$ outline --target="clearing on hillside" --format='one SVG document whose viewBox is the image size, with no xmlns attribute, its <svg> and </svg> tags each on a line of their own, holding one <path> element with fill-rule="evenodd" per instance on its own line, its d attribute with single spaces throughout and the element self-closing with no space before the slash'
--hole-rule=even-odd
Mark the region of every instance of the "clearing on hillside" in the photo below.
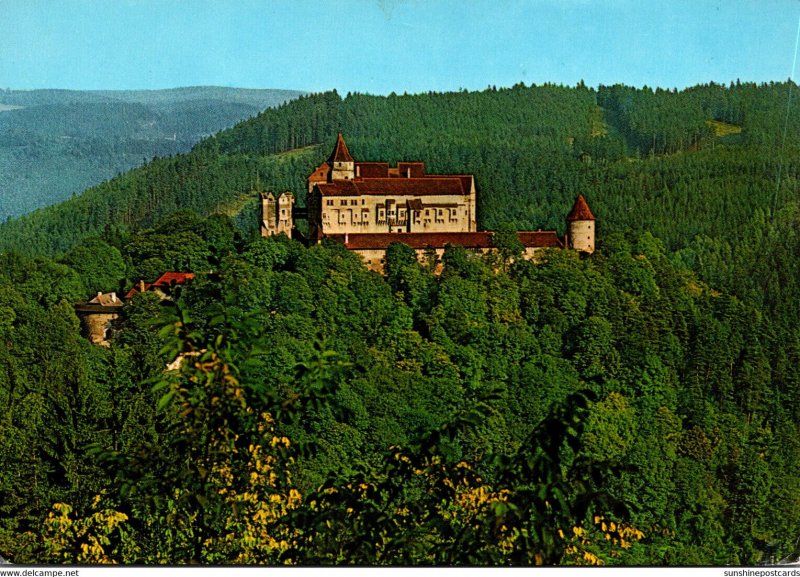
<svg viewBox="0 0 800 577">
<path fill-rule="evenodd" d="M 722 137 L 742 133 L 742 127 L 740 126 L 717 120 L 706 120 L 704 124 L 713 130 L 715 136 Z"/>
<path fill-rule="evenodd" d="M 591 116 L 591 137 L 604 137 L 608 135 L 608 126 L 605 120 L 603 107 L 596 106 Z"/>
</svg>

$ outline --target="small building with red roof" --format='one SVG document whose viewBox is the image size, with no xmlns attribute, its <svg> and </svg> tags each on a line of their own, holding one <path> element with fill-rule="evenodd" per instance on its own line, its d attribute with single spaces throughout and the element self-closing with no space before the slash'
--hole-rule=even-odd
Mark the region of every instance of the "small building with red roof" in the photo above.
<svg viewBox="0 0 800 577">
<path fill-rule="evenodd" d="M 125 299 L 130 299 L 137 294 L 141 292 L 152 291 L 156 292 L 163 298 L 167 298 L 176 285 L 182 285 L 193 279 L 195 275 L 193 273 L 177 272 L 167 272 L 151 283 L 146 283 L 142 280 L 125 294 Z"/>
</svg>

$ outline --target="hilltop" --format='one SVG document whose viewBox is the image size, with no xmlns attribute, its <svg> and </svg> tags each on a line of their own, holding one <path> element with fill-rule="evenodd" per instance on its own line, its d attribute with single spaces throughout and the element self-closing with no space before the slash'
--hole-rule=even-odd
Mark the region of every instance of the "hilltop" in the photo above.
<svg viewBox="0 0 800 577">
<path fill-rule="evenodd" d="M 261 90 L 215 87 L 188 87 L 172 89 L 139 91 L 0 90 L 0 220 L 21 215 L 36 208 L 59 202 L 87 188 L 144 163 L 156 156 L 166 156 L 189 150 L 200 139 L 252 116 L 263 110 L 299 96 L 302 92 L 286 90 Z"/>
</svg>

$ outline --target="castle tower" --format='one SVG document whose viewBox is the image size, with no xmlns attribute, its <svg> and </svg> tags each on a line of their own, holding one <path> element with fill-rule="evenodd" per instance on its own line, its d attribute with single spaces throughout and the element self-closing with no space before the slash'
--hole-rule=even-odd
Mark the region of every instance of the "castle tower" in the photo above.
<svg viewBox="0 0 800 577">
<path fill-rule="evenodd" d="M 582 194 L 579 194 L 567 218 L 567 245 L 570 249 L 590 254 L 594 252 L 595 248 L 595 218 Z"/>
<path fill-rule="evenodd" d="M 261 193 L 261 236 L 269 236 L 284 233 L 290 238 L 292 233 L 293 225 L 293 207 L 295 202 L 295 198 L 293 194 L 289 192 L 281 193 L 276 200 L 275 196 L 271 192 Z"/>
<path fill-rule="evenodd" d="M 112 323 L 118 318 L 122 308 L 122 300 L 118 298 L 115 292 L 107 293 L 98 292 L 96 297 L 85 304 L 76 305 L 75 310 L 80 315 L 87 330 L 90 342 L 105 347 L 109 347 L 108 333 Z"/>
<path fill-rule="evenodd" d="M 293 209 L 295 201 L 295 198 L 293 194 L 289 192 L 284 192 L 278 196 L 277 203 L 277 217 L 276 234 L 285 233 L 290 239 L 292 235 L 293 223 Z"/>
<path fill-rule="evenodd" d="M 276 200 L 274 196 L 271 192 L 261 193 L 261 236 L 271 236 L 277 233 L 277 213 Z"/>
<path fill-rule="evenodd" d="M 341 133 L 339 133 L 335 147 L 328 161 L 331 168 L 331 180 L 352 180 L 355 176 L 355 163 L 353 158 L 350 154 L 346 144 Z"/>
</svg>

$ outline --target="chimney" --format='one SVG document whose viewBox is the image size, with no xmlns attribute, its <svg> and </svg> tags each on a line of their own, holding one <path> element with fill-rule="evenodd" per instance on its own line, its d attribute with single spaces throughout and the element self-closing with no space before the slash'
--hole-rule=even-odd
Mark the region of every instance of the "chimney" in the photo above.
<svg viewBox="0 0 800 577">
<path fill-rule="evenodd" d="M 111 292 L 110 297 L 111 295 L 111 302 L 117 302 L 117 297 L 115 292 Z"/>
<path fill-rule="evenodd" d="M 99 299 L 102 295 L 103 293 L 100 291 L 98 291 L 96 297 Z"/>
<path fill-rule="evenodd" d="M 357 179 L 358 178 L 360 177 L 360 165 L 356 165 L 356 171 L 355 175 Z"/>
<path fill-rule="evenodd" d="M 140 279 L 139 288 L 139 292 L 145 292 L 145 285 L 144 281 Z"/>
<path fill-rule="evenodd" d="M 346 231 L 345 236 L 345 245 L 346 247 L 349 241 L 349 235 Z"/>
<path fill-rule="evenodd" d="M 411 178 L 411 168 L 409 167 L 407 167 L 406 172 L 406 176 L 407 178 Z"/>
</svg>

